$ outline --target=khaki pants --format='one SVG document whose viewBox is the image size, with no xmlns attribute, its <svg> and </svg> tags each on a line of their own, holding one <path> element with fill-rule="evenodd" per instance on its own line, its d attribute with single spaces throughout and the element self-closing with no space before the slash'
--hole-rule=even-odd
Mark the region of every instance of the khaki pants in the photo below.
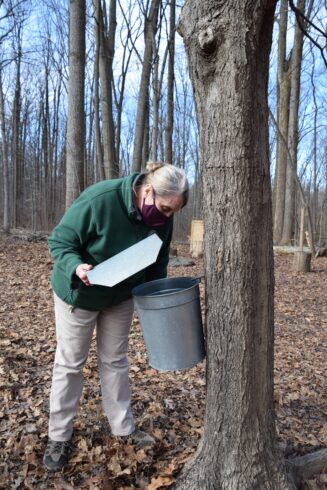
<svg viewBox="0 0 327 490">
<path fill-rule="evenodd" d="M 73 420 L 78 408 L 83 385 L 83 368 L 87 358 L 95 325 L 96 329 L 97 353 L 101 384 L 103 406 L 114 435 L 128 435 L 135 429 L 131 407 L 131 400 L 128 376 L 128 362 L 127 358 L 128 340 L 133 311 L 133 301 L 130 299 L 100 312 L 95 312 L 77 308 L 73 309 L 54 294 L 56 324 L 57 346 L 53 374 L 50 401 L 49 436 L 53 441 L 66 441 L 71 439 L 73 428 Z"/>
</svg>

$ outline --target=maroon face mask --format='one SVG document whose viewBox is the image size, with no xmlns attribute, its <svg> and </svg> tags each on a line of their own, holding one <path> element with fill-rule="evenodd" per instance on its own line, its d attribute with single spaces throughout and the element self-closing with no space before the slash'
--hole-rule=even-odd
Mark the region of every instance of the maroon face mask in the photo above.
<svg viewBox="0 0 327 490">
<path fill-rule="evenodd" d="M 143 201 L 141 212 L 142 217 L 143 221 L 147 226 L 152 227 L 160 227 L 164 225 L 165 225 L 170 218 L 165 215 L 161 212 L 158 209 L 155 205 L 155 200 L 154 203 L 149 205 L 145 203 L 145 198 Z"/>
</svg>

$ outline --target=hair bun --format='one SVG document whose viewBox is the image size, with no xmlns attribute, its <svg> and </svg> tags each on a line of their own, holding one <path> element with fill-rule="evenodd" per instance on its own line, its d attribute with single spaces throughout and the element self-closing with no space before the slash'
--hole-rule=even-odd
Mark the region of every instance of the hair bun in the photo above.
<svg viewBox="0 0 327 490">
<path fill-rule="evenodd" d="M 152 173 L 153 173 L 157 170 L 163 167 L 164 167 L 165 164 L 162 162 L 158 161 L 154 162 L 150 161 L 148 163 L 147 161 L 146 168 L 147 172 Z"/>
</svg>

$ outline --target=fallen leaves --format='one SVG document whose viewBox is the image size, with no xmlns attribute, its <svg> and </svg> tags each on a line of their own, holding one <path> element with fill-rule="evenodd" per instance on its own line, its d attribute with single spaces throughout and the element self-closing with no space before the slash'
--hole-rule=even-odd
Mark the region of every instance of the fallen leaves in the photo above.
<svg viewBox="0 0 327 490">
<path fill-rule="evenodd" d="M 173 483 L 174 483 L 175 479 L 169 476 L 158 476 L 160 477 L 153 478 L 147 488 L 149 490 L 157 490 L 157 489 L 162 487 L 169 486 Z"/>
<path fill-rule="evenodd" d="M 3 243 L 1 252 L 2 270 L 7 272 L 0 279 L 2 300 L 0 308 L 1 330 L 0 388 L 2 396 L 0 408 L 1 489 L 26 489 L 153 490 L 168 487 L 174 483 L 183 464 L 191 459 L 202 433 L 205 398 L 205 370 L 204 363 L 184 372 L 161 373 L 149 367 L 137 318 L 134 319 L 130 339 L 130 377 L 133 396 L 133 408 L 137 424 L 141 425 L 156 438 L 157 444 L 153 449 L 139 449 L 112 436 L 102 410 L 101 397 L 94 342 L 85 369 L 85 384 L 79 412 L 76 417 L 73 443 L 76 449 L 64 474 L 48 475 L 41 462 L 47 438 L 48 404 L 55 347 L 55 336 L 51 289 L 49 283 L 51 264 L 45 243 L 23 243 L 10 239 Z M 276 312 L 275 399 L 279 437 L 289 455 L 302 454 L 327 444 L 325 387 L 327 307 L 326 296 L 327 258 L 313 260 L 313 273 L 299 275 L 292 273 L 292 257 L 285 255 L 276 258 Z M 201 262 L 197 259 L 194 267 L 170 269 L 170 275 L 203 275 Z M 204 285 L 200 284 L 201 306 L 204 312 Z"/>
<path fill-rule="evenodd" d="M 285 255 L 276 259 L 275 264 L 276 285 L 275 302 L 275 326 L 276 334 L 275 357 L 275 397 L 279 434 L 282 440 L 293 444 L 293 450 L 301 454 L 309 450 L 327 445 L 327 409 L 325 396 L 326 388 L 326 353 L 327 341 L 326 334 L 327 328 L 326 277 L 326 259 L 316 259 L 313 263 L 313 272 L 305 274 L 298 274 L 292 271 L 292 255 Z"/>
</svg>

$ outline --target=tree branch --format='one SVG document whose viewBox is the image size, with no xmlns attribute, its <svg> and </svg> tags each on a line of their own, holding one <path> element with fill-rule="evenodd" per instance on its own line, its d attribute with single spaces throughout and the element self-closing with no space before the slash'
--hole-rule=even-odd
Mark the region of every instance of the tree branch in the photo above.
<svg viewBox="0 0 327 490">
<path fill-rule="evenodd" d="M 316 30 L 322 36 L 327 39 L 327 34 L 323 31 L 315 24 L 300 10 L 295 6 L 293 0 L 289 0 L 290 8 L 294 12 L 299 26 L 304 35 L 320 50 L 324 63 L 327 69 L 327 60 L 324 53 L 325 48 L 320 45 L 308 32 L 303 23 L 308 24 Z"/>
</svg>

